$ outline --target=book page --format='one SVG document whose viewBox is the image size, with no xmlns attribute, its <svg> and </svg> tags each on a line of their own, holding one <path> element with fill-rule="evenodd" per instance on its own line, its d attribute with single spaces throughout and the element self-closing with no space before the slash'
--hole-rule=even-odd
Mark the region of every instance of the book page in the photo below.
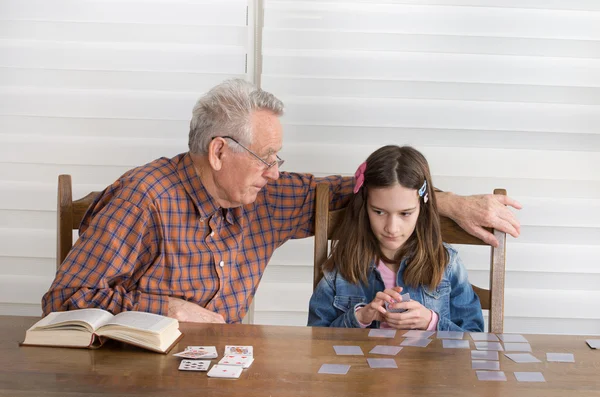
<svg viewBox="0 0 600 397">
<path fill-rule="evenodd" d="M 141 329 L 153 333 L 160 333 L 170 326 L 174 322 L 178 322 L 175 319 L 151 313 L 132 311 L 124 312 L 115 315 L 113 319 L 105 324 L 107 326 L 114 325 L 118 325 L 130 328 Z"/>
<path fill-rule="evenodd" d="M 35 324 L 35 328 L 55 328 L 78 322 L 82 322 L 86 324 L 94 330 L 111 320 L 113 316 L 111 313 L 101 309 L 96 309 L 81 309 L 63 312 L 53 312 Z"/>
</svg>

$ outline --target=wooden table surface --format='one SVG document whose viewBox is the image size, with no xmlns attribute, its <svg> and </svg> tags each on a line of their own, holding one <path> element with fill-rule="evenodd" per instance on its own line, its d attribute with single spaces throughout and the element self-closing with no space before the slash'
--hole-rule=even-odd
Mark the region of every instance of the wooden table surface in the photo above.
<svg viewBox="0 0 600 397">
<path fill-rule="evenodd" d="M 245 325 L 181 324 L 180 328 L 185 336 L 168 355 L 161 355 L 118 343 L 110 343 L 97 350 L 33 347 L 19 347 L 18 342 L 22 340 L 26 329 L 38 319 L 30 317 L 0 316 L 0 396 L 193 396 L 197 395 L 220 396 L 416 396 L 500 396 L 505 397 L 528 396 L 556 396 L 567 397 L 584 396 L 600 396 L 600 351 L 588 348 L 584 336 L 525 335 L 541 363 L 517 364 L 500 354 L 500 366 L 507 376 L 507 382 L 479 381 L 471 367 L 470 349 L 443 349 L 441 340 L 435 339 L 427 348 L 405 347 L 394 357 L 399 369 L 370 369 L 366 361 L 367 357 L 389 358 L 389 356 L 367 354 L 376 345 L 399 345 L 403 339 L 399 330 L 395 339 L 367 337 L 368 330 L 351 329 Z M 253 345 L 255 361 L 237 380 L 208 378 L 205 372 L 178 371 L 180 359 L 171 355 L 190 345 L 215 345 L 219 354 L 214 364 L 221 358 L 225 344 Z M 513 371 L 541 371 L 546 379 L 546 383 L 525 383 L 516 381 Z M 351 364 L 348 375 L 326 375 L 317 373 L 323 363 Z M 359 345 L 366 356 L 335 356 L 333 345 Z M 575 363 L 546 362 L 545 352 L 566 352 L 575 354 Z"/>
</svg>

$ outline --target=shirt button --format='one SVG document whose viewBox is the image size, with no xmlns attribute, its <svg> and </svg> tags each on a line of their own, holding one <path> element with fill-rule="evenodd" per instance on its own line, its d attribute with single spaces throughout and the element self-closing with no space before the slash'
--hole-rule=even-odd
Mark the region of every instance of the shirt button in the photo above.
<svg viewBox="0 0 600 397">
<path fill-rule="evenodd" d="M 214 236 L 215 232 L 213 230 L 210 234 L 211 237 Z"/>
<path fill-rule="evenodd" d="M 220 261 L 219 265 L 220 267 L 224 267 L 224 261 Z"/>
</svg>

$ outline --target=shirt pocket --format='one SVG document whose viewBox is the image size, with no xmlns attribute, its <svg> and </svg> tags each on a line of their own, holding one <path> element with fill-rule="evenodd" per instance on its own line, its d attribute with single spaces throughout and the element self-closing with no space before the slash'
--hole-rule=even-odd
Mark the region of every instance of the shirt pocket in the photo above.
<svg viewBox="0 0 600 397">
<path fill-rule="evenodd" d="M 451 288 L 449 280 L 442 280 L 435 290 L 425 287 L 423 288 L 424 298 L 424 306 L 436 312 L 439 316 L 443 317 L 449 315 L 450 305 L 450 294 Z"/>
<path fill-rule="evenodd" d="M 354 308 L 357 304 L 364 303 L 365 301 L 364 297 L 360 296 L 355 296 L 339 295 L 334 298 L 333 306 L 337 309 L 343 312 L 347 312 L 349 310 Z"/>
</svg>

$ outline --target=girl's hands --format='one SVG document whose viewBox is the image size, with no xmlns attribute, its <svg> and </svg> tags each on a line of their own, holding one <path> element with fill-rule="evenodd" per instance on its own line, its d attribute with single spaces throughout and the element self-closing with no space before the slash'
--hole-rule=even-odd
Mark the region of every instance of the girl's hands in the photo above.
<svg viewBox="0 0 600 397">
<path fill-rule="evenodd" d="M 412 300 L 405 302 L 400 302 L 393 305 L 393 308 L 403 309 L 407 309 L 407 311 L 402 313 L 394 313 L 386 312 L 383 321 L 387 322 L 389 326 L 398 329 L 413 329 L 426 330 L 428 327 L 432 317 L 432 311 L 417 301 Z"/>
<path fill-rule="evenodd" d="M 358 321 L 363 324 L 369 324 L 373 321 L 385 321 L 386 315 L 388 314 L 385 308 L 385 302 L 392 303 L 401 301 L 400 293 L 403 289 L 400 287 L 395 287 L 391 289 L 386 289 L 377 293 L 373 301 L 358 310 L 355 314 Z"/>
</svg>

